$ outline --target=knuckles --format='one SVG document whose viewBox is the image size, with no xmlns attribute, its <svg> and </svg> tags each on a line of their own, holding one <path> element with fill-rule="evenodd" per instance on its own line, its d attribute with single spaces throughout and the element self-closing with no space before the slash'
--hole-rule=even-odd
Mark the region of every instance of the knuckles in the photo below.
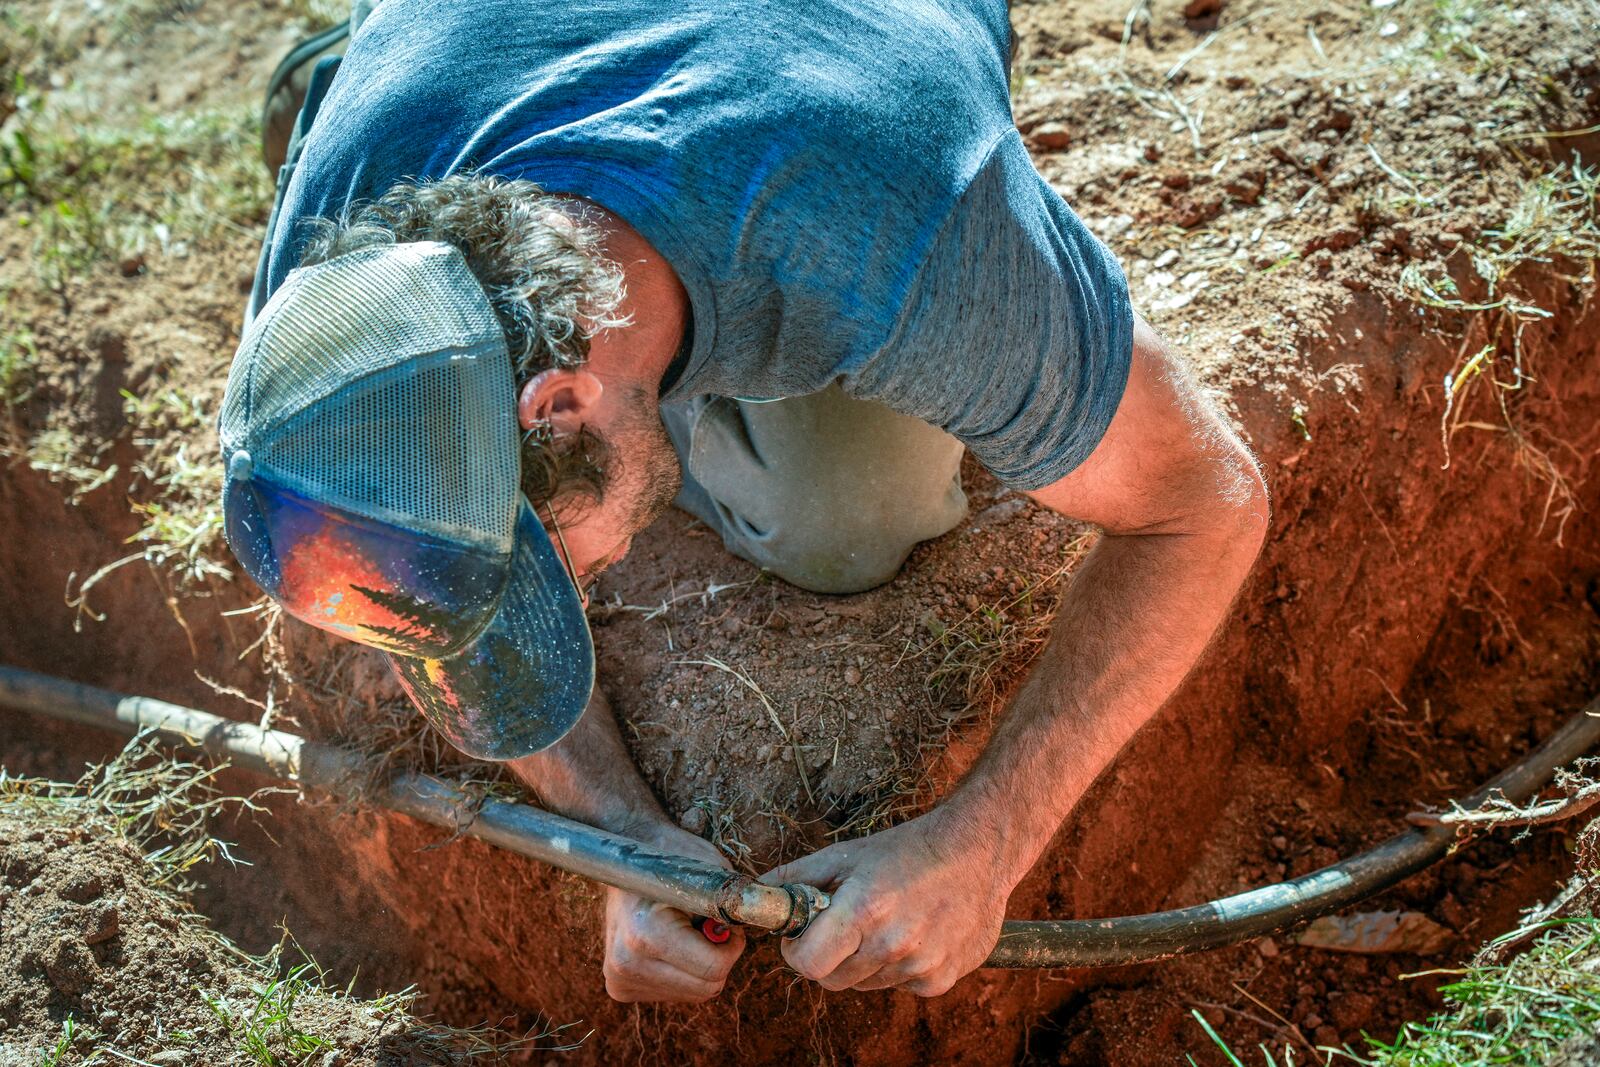
<svg viewBox="0 0 1600 1067">
<path fill-rule="evenodd" d="M 885 963 L 900 962 L 908 959 L 914 955 L 919 947 L 920 939 L 909 931 L 897 929 L 882 935 L 875 946 L 873 955 Z"/>
<path fill-rule="evenodd" d="M 957 978 L 940 973 L 935 973 L 914 978 L 904 983 L 899 987 L 917 996 L 927 998 L 939 996 L 949 991 L 955 983 Z"/>
<path fill-rule="evenodd" d="M 646 955 L 649 943 L 647 937 L 641 933 L 637 926 L 630 924 L 624 926 L 618 933 L 616 939 L 617 952 L 631 959 Z"/>
</svg>

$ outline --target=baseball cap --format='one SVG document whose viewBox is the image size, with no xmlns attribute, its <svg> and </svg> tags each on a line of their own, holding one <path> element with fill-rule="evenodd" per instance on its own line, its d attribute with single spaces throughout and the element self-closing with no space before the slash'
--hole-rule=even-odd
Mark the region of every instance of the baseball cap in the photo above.
<svg viewBox="0 0 1600 1067">
<path fill-rule="evenodd" d="M 226 540 L 244 570 L 291 615 L 325 630 L 384 651 L 415 706 L 450 743 L 473 758 L 511 760 L 555 744 L 581 716 L 594 683 L 594 651 L 577 589 L 521 490 L 515 384 L 502 328 L 458 248 L 434 241 L 365 248 L 292 272 L 247 328 L 230 371 L 219 424 L 226 474 L 222 508 Z"/>
</svg>

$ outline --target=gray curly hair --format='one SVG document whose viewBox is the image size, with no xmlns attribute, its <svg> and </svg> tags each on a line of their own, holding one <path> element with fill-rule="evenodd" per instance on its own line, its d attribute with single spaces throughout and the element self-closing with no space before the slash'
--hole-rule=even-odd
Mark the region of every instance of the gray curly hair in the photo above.
<svg viewBox="0 0 1600 1067">
<path fill-rule="evenodd" d="M 313 219 L 300 264 L 306 266 L 374 245 L 431 240 L 456 246 L 482 287 L 504 331 L 517 385 L 551 367 L 575 367 L 585 363 L 593 334 L 628 321 L 618 311 L 624 295 L 622 270 L 601 255 L 599 232 L 588 220 L 532 182 L 472 174 L 460 174 L 433 181 L 397 184 L 373 202 L 348 210 L 336 220 Z M 588 429 L 553 442 L 529 440 L 522 449 L 522 487 L 535 509 L 570 490 L 598 500 L 604 490 L 608 448 L 602 436 Z"/>
</svg>

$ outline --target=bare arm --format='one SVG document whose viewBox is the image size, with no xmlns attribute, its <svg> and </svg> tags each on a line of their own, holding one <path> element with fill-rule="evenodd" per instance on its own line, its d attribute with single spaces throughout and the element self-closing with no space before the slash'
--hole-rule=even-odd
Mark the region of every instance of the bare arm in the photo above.
<svg viewBox="0 0 1600 1067">
<path fill-rule="evenodd" d="M 1176 689 L 1215 634 L 1259 552 L 1268 520 L 1267 489 L 1252 458 L 1142 319 L 1136 324 L 1135 365 L 1123 404 L 1100 449 L 1068 477 L 1031 495 L 1062 514 L 1098 524 L 1105 535 L 1077 571 L 1052 627 L 1051 637 L 977 763 L 943 805 L 986 838 L 1006 843 L 1000 861 L 1017 881 L 1031 868 L 1065 817 L 1128 740 Z"/>
<path fill-rule="evenodd" d="M 558 744 L 507 765 L 553 811 L 625 836 L 651 840 L 667 827 L 675 828 L 648 785 L 644 782 L 621 738 L 613 712 L 599 686 L 595 687 L 582 718 Z"/>
<path fill-rule="evenodd" d="M 771 873 L 767 879 L 809 881 L 835 890 L 832 907 L 783 952 L 796 969 L 831 989 L 899 987 L 924 995 L 940 994 L 984 959 L 997 939 L 1009 894 L 1038 858 L 1066 815 L 1135 731 L 1165 702 L 1193 665 L 1221 622 L 1260 549 L 1267 521 L 1267 491 L 1251 456 L 1146 325 L 1138 320 L 1129 383 L 1113 422 L 1092 456 L 1067 477 L 1030 495 L 1047 507 L 1100 526 L 1105 536 L 1075 574 L 1039 659 L 971 771 L 936 810 L 861 841 L 833 845 Z"/>
<path fill-rule="evenodd" d="M 726 866 L 726 860 L 708 843 L 673 824 L 640 774 L 620 736 L 613 713 L 598 685 L 580 721 L 558 745 L 508 764 L 552 811 L 653 845 L 659 849 Z M 695 929 L 686 914 L 617 889 L 607 889 L 604 925 L 605 959 L 603 969 L 608 994 L 620 1001 L 703 1001 L 717 995 L 744 946 L 743 932 L 736 929 L 728 942 L 714 946 Z"/>
</svg>

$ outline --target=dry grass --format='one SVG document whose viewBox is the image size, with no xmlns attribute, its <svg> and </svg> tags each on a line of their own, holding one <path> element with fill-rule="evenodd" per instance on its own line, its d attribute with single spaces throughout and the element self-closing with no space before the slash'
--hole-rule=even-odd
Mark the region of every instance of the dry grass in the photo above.
<svg viewBox="0 0 1600 1067">
<path fill-rule="evenodd" d="M 1528 340 L 1529 328 L 1554 315 L 1531 289 L 1535 283 L 1568 282 L 1588 299 L 1594 291 L 1600 259 L 1600 168 L 1587 168 L 1575 158 L 1544 171 L 1533 165 L 1522 195 L 1502 224 L 1487 230 L 1460 250 L 1458 274 L 1429 275 L 1414 264 L 1402 271 L 1401 287 L 1421 305 L 1472 316 L 1451 372 L 1445 377 L 1440 429 L 1444 469 L 1451 466 L 1451 441 L 1464 428 L 1504 434 L 1523 469 L 1548 486 L 1540 530 L 1553 524 L 1557 544 L 1578 507 L 1570 472 L 1573 456 L 1563 465 L 1552 454 L 1561 444 L 1540 441 L 1538 427 L 1520 415 L 1518 400 L 1538 380 Z M 1488 419 L 1479 413 L 1488 406 Z"/>
</svg>

